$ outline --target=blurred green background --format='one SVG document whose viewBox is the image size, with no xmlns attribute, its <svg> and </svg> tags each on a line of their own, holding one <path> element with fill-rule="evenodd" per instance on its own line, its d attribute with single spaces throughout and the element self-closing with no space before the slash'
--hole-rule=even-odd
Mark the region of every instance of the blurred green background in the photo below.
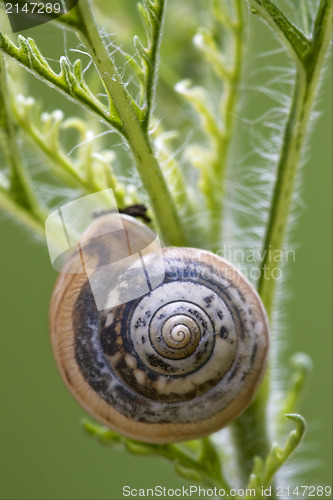
<svg viewBox="0 0 333 500">
<path fill-rule="evenodd" d="M 0 274 L 1 284 L 0 295 L 0 499 L 121 499 L 123 485 L 140 488 L 158 485 L 174 488 L 186 483 L 177 477 L 168 463 L 155 459 L 133 457 L 121 451 L 103 447 L 84 435 L 79 423 L 85 413 L 72 398 L 64 386 L 53 361 L 48 335 L 48 308 L 53 285 L 57 275 L 51 267 L 46 246 L 5 214 L 0 214 Z M 316 108 L 321 114 L 312 125 L 313 132 L 308 145 L 308 159 L 302 170 L 302 203 L 298 203 L 291 241 L 297 244 L 296 261 L 289 266 L 288 297 L 284 302 L 282 313 L 286 327 L 281 336 L 282 350 L 281 367 L 288 368 L 288 360 L 293 353 L 302 351 L 311 355 L 314 365 L 313 372 L 302 401 L 301 410 L 308 422 L 308 433 L 292 466 L 294 471 L 302 467 L 302 484 L 332 485 L 332 417 L 331 252 L 332 220 L 331 216 L 332 148 L 332 107 L 330 70 L 326 74 Z M 41 96 L 47 110 L 60 107 L 69 113 L 77 110 L 58 94 L 29 77 L 27 85 Z M 261 51 L 276 47 L 275 42 L 267 29 L 257 21 L 253 21 L 249 44 L 253 59 Z M 162 51 L 163 76 L 172 79 L 177 70 L 183 79 L 195 62 L 195 53 L 190 51 L 185 65 L 180 64 L 175 51 L 172 55 L 174 68 L 167 67 L 170 53 L 164 45 Z M 48 24 L 30 31 L 50 57 L 56 57 L 59 35 Z M 132 33 L 131 11 L 124 17 L 124 9 L 113 13 L 113 25 L 121 25 L 123 32 Z M 190 19 L 178 15 L 178 31 L 183 23 L 183 42 L 190 43 L 192 25 Z M 262 98 L 259 90 L 251 94 L 253 110 L 261 104 Z M 175 21 L 176 9 L 167 19 L 166 29 L 171 35 L 173 28 L 169 18 Z M 181 40 L 180 35 L 172 41 L 174 51 Z M 180 118 L 186 123 L 190 121 L 188 116 Z M 100 7 L 107 5 L 100 0 Z M 169 5 L 175 7 L 175 0 Z"/>
</svg>

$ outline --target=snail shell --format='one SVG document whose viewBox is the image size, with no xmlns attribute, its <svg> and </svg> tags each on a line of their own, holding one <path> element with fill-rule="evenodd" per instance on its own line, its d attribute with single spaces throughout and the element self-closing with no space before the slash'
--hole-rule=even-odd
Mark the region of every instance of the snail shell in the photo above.
<svg viewBox="0 0 333 500">
<path fill-rule="evenodd" d="M 234 420 L 251 402 L 265 371 L 269 342 L 267 318 L 261 302 L 255 290 L 235 268 L 219 256 L 200 249 L 169 247 L 162 250 L 165 273 L 163 281 L 148 293 L 121 305 L 97 311 L 87 274 L 68 274 L 75 257 L 75 251 L 58 278 L 52 298 L 50 316 L 51 341 L 58 366 L 63 378 L 73 395 L 86 410 L 108 427 L 129 437 L 147 442 L 162 443 L 180 441 L 197 438 L 218 430 Z M 101 255 L 111 257 L 117 246 L 116 235 L 111 246 L 109 240 L 99 237 L 98 249 L 91 243 L 100 232 L 101 225 L 112 224 L 112 215 L 106 215 L 96 220 L 89 229 L 85 251 L 96 267 Z M 142 246 L 153 238 L 150 230 L 129 216 L 122 216 L 125 233 L 133 239 L 139 238 Z M 108 285 L 111 291 L 117 289 L 115 277 Z M 122 277 L 131 271 L 122 269 Z M 146 257 L 154 259 L 154 251 Z M 104 281 L 109 279 L 104 272 Z"/>
</svg>

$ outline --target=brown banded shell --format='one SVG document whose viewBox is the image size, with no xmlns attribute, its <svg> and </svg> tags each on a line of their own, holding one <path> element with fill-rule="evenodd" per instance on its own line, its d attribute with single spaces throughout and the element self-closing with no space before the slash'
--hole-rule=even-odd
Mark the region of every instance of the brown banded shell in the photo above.
<svg viewBox="0 0 333 500">
<path fill-rule="evenodd" d="M 255 290 L 235 268 L 223 259 L 209 252 L 200 249 L 169 247 L 162 250 L 165 272 L 162 283 L 145 295 L 113 308 L 97 311 L 87 275 L 60 273 L 52 298 L 50 318 L 51 340 L 56 360 L 63 378 L 73 395 L 86 410 L 108 427 L 132 438 L 148 442 L 163 443 L 197 438 L 218 430 L 232 421 L 249 405 L 263 376 L 267 360 L 269 340 L 266 314 Z M 151 232 L 132 218 L 122 216 L 125 231 L 142 239 L 142 243 L 151 239 Z M 94 236 L 95 226 L 109 222 L 111 216 L 104 216 L 91 225 L 90 236 Z M 113 282 L 106 285 L 111 291 L 118 287 L 113 276 Z M 122 270 L 122 279 L 131 272 L 131 268 Z M 91 253 L 91 259 L 98 258 L 94 249 Z M 154 252 L 147 257 L 154 260 Z"/>
</svg>

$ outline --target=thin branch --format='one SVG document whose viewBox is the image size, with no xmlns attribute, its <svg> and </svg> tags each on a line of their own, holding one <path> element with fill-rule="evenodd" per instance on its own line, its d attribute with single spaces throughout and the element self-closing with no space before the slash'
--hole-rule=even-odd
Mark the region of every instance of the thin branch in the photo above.
<svg viewBox="0 0 333 500">
<path fill-rule="evenodd" d="M 8 193 L 9 191 L 15 203 L 19 205 L 24 209 L 31 212 L 32 216 L 37 220 L 43 220 L 44 214 L 39 205 L 24 167 L 20 153 L 20 149 L 17 140 L 18 136 L 16 128 L 17 126 L 11 112 L 11 101 L 7 77 L 7 71 L 5 57 L 0 53 L 0 98 L 1 112 L 0 125 L 0 139 L 3 144 L 5 154 L 10 168 Z"/>
<path fill-rule="evenodd" d="M 256 489 L 256 498 L 267 498 L 267 495 L 263 495 L 263 488 L 267 488 L 272 484 L 272 480 L 277 471 L 281 468 L 288 458 L 292 455 L 299 445 L 303 438 L 306 430 L 306 424 L 304 418 L 298 414 L 285 414 L 284 417 L 296 424 L 296 428 L 290 432 L 284 445 L 282 448 L 277 443 L 273 443 L 269 453 L 264 461 L 258 457 L 255 458 L 254 465 L 247 488 L 251 490 Z M 272 491 L 269 497 L 272 498 Z"/>
<path fill-rule="evenodd" d="M 144 110 L 143 124 L 146 130 L 148 129 L 154 98 L 156 87 L 157 72 L 159 63 L 159 55 L 166 5 L 166 0 L 159 0 L 155 3 L 152 3 L 151 0 L 143 0 L 142 4 L 137 4 L 145 25 L 148 42 L 148 48 L 143 47 L 138 38 L 136 45 L 143 67 L 143 71 L 144 75 L 142 87 L 145 95 L 144 100 Z"/>
<path fill-rule="evenodd" d="M 272 264 L 269 256 L 282 249 L 291 207 L 293 190 L 303 146 L 306 136 L 310 113 L 313 106 L 319 84 L 321 71 L 323 66 L 328 47 L 330 43 L 332 29 L 331 25 L 332 3 L 325 0 L 321 3 L 327 6 L 324 10 L 325 16 L 321 16 L 321 27 L 314 32 L 318 39 L 314 40 L 312 48 L 313 54 L 311 58 L 314 62 L 311 80 L 304 67 L 298 69 L 290 112 L 286 125 L 279 159 L 277 177 L 274 188 L 273 196 L 262 254 L 266 256 L 263 261 L 261 276 L 258 283 L 258 290 L 261 296 L 269 316 L 271 316 L 275 289 L 275 280 L 272 275 Z"/>
<path fill-rule="evenodd" d="M 232 488 L 221 472 L 221 463 L 219 455 L 213 443 L 208 437 L 187 443 L 176 444 L 153 444 L 137 441 L 118 434 L 97 424 L 86 420 L 82 423 L 87 433 L 102 443 L 111 446 L 121 446 L 127 451 L 133 454 L 143 456 L 151 456 L 163 458 L 173 463 L 178 474 L 188 480 L 194 481 L 198 481 L 211 487 L 222 488 L 228 492 Z"/>
<path fill-rule="evenodd" d="M 279 8 L 270 0 L 250 0 L 250 4 L 252 8 L 252 12 L 256 14 L 260 14 L 263 19 L 271 26 L 275 33 L 279 35 L 283 42 L 297 59 L 301 61 L 305 59 L 311 48 L 311 43 L 309 39 L 291 22 L 287 18 Z"/>
<path fill-rule="evenodd" d="M 26 228 L 30 229 L 33 233 L 37 234 L 43 238 L 44 241 L 45 235 L 45 229 L 44 222 L 40 219 L 38 220 L 33 216 L 30 210 L 15 202 L 11 193 L 6 191 L 0 186 L 0 207 L 6 212 L 10 214 L 17 220 Z"/>
<path fill-rule="evenodd" d="M 153 152 L 146 133 L 140 122 L 140 114 L 136 105 L 126 88 L 114 64 L 99 32 L 89 0 L 81 0 L 76 8 L 81 27 L 81 36 L 107 89 L 122 123 L 122 132 L 126 138 L 133 154 L 144 186 L 150 198 L 151 204 L 154 211 L 161 234 L 166 244 L 185 245 L 187 238 L 170 192 Z"/>
<path fill-rule="evenodd" d="M 61 71 L 58 73 L 54 72 L 39 50 L 34 41 L 30 38 L 27 39 L 19 34 L 19 45 L 18 47 L 0 30 L 0 50 L 15 60 L 35 76 L 54 88 L 61 92 L 69 99 L 91 111 L 105 122 L 109 126 L 113 127 L 120 132 L 122 131 L 121 122 L 113 108 L 110 113 L 92 93 L 84 81 L 81 70 L 81 64 L 78 59 L 72 68 L 67 58 L 63 57 L 60 60 Z"/>
<path fill-rule="evenodd" d="M 275 263 L 269 261 L 276 251 L 282 250 L 292 202 L 294 186 L 303 146 L 307 131 L 309 119 L 318 88 L 321 72 L 331 37 L 331 24 L 332 2 L 330 2 L 330 8 L 325 9 L 325 14 L 322 18 L 321 31 L 316 33 L 322 43 L 313 42 L 313 46 L 316 50 L 314 69 L 311 80 L 307 79 L 307 74 L 301 60 L 297 64 L 297 73 L 291 107 L 283 136 L 277 170 L 277 174 L 265 237 L 261 255 L 265 256 L 263 260 L 260 277 L 258 281 L 257 288 L 269 317 L 271 319 L 276 285 L 273 273 Z M 270 393 L 270 372 L 268 371 L 256 398 L 246 411 L 233 424 L 238 445 L 236 449 L 241 450 L 239 457 L 243 478 L 247 476 L 251 470 L 255 455 L 264 458 L 268 452 L 267 425 L 267 403 Z M 266 10 L 262 15 L 263 19 L 268 22 L 267 18 L 269 14 Z M 276 31 L 276 22 L 267 23 Z M 321 2 L 327 4 L 327 0 Z"/>
</svg>

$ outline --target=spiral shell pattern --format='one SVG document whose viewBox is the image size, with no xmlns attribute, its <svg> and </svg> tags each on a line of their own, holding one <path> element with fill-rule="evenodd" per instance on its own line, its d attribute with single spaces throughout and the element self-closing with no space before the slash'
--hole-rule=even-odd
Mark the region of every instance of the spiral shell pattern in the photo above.
<svg viewBox="0 0 333 500">
<path fill-rule="evenodd" d="M 82 405 L 104 424 L 130 437 L 149 442 L 169 442 L 195 438 L 217 430 L 226 425 L 244 410 L 251 401 L 264 373 L 268 350 L 268 329 L 266 316 L 258 295 L 234 267 L 216 255 L 197 249 L 171 247 L 162 250 L 166 276 L 161 284 L 147 294 L 123 305 L 97 312 L 88 282 L 82 275 L 62 275 L 56 287 L 52 309 L 58 321 L 51 319 L 51 336 L 57 361 L 66 383 Z M 110 290 L 117 285 L 110 282 Z"/>
</svg>

